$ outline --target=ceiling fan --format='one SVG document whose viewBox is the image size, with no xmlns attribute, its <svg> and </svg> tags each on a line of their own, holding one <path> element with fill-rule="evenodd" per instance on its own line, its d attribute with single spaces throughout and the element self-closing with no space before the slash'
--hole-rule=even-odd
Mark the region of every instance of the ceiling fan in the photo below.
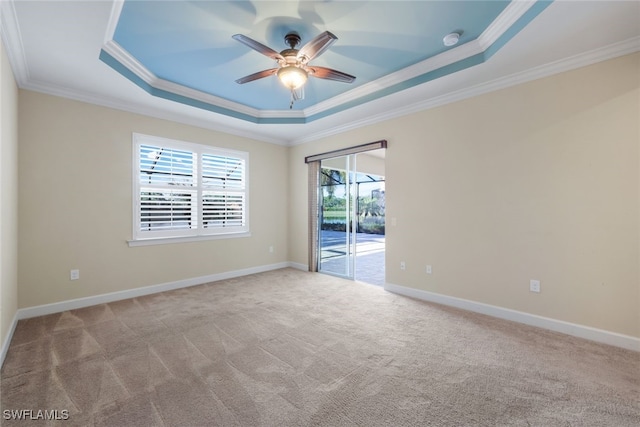
<svg viewBox="0 0 640 427">
<path fill-rule="evenodd" d="M 284 37 L 285 43 L 291 47 L 279 53 L 257 41 L 241 34 L 235 34 L 231 37 L 262 54 L 271 58 L 277 62 L 278 67 L 257 72 L 235 80 L 239 85 L 276 74 L 282 83 L 290 90 L 292 95 L 290 109 L 293 105 L 293 102 L 304 98 L 303 87 L 309 76 L 348 83 L 352 83 L 356 77 L 346 73 L 325 67 L 309 65 L 310 61 L 317 57 L 330 47 L 338 38 L 329 31 L 325 31 L 308 42 L 298 50 L 296 46 L 300 44 L 302 38 L 295 32 L 290 32 Z"/>
</svg>

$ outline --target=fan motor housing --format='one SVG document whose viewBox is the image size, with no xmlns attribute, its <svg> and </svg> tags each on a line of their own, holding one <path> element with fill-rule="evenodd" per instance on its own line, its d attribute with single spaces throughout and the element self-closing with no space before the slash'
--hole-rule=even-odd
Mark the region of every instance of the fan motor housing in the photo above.
<svg viewBox="0 0 640 427">
<path fill-rule="evenodd" d="M 298 50 L 296 49 L 286 49 L 280 52 L 280 53 L 282 56 L 286 58 L 291 56 L 296 57 L 298 53 Z"/>
</svg>

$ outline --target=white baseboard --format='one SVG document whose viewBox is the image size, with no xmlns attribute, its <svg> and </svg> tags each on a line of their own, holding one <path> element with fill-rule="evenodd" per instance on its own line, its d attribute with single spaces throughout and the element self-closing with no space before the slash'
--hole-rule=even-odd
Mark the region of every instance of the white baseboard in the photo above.
<svg viewBox="0 0 640 427">
<path fill-rule="evenodd" d="M 450 306 L 542 328 L 631 350 L 640 351 L 640 339 L 625 335 L 517 311 L 472 301 L 402 286 L 386 283 L 384 289 L 391 292 L 423 300 Z M 17 310 L 8 333 L 0 348 L 0 367 L 2 367 L 12 338 L 19 320 L 76 309 L 177 289 L 289 267 L 305 271 L 308 270 L 308 266 L 303 264 L 291 262 L 273 264 L 220 273 L 138 288 L 32 307 Z"/>
<path fill-rule="evenodd" d="M 254 274 L 288 267 L 301 269 L 307 269 L 303 265 L 290 262 L 284 262 L 275 264 L 267 265 L 232 271 L 197 277 L 171 282 L 88 297 L 31 307 L 18 309 L 13 319 L 12 324 L 0 350 L 0 369 L 3 364 L 18 321 L 24 319 L 51 314 L 122 300 L 177 289 Z"/>
<path fill-rule="evenodd" d="M 0 348 L 0 369 L 1 369 L 5 359 L 9 346 L 17 325 L 18 320 L 17 313 L 13 317 L 12 323 L 8 331 L 7 335 Z"/>
<path fill-rule="evenodd" d="M 261 266 L 186 279 L 149 286 L 93 296 L 26 308 L 19 309 L 17 315 L 18 320 L 45 315 L 107 303 L 167 291 L 233 278 L 279 269 L 284 268 L 291 267 L 291 263 L 287 262 Z"/>
<path fill-rule="evenodd" d="M 308 267 L 309 268 L 307 264 L 303 264 L 299 263 L 289 262 L 289 267 L 297 269 L 303 271 L 308 271 Z"/>
<path fill-rule="evenodd" d="M 572 323 L 509 309 L 473 301 L 444 295 L 422 290 L 386 283 L 384 289 L 391 292 L 418 299 L 458 308 L 499 318 L 538 327 L 557 332 L 631 350 L 640 352 L 640 338 L 630 336 Z"/>
</svg>

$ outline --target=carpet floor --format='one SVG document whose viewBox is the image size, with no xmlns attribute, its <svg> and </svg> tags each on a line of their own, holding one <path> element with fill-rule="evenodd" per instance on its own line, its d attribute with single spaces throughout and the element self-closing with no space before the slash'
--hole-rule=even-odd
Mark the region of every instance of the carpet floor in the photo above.
<svg viewBox="0 0 640 427">
<path fill-rule="evenodd" d="M 460 310 L 419 301 L 386 292 L 382 288 L 320 274 L 284 269 L 19 321 L 1 372 L 2 425 L 127 426 L 616 426 L 640 426 L 640 353 L 634 352 Z M 53 411 L 65 421 L 37 420 L 39 410 Z M 11 411 L 30 410 L 27 421 L 10 420 Z"/>
</svg>

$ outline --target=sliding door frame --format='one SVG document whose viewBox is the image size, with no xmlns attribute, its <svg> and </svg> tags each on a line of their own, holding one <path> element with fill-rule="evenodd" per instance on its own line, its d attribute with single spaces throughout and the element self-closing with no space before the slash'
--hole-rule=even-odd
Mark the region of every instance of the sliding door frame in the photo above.
<svg viewBox="0 0 640 427">
<path fill-rule="evenodd" d="M 381 149 L 387 149 L 387 140 L 380 140 L 373 142 L 305 157 L 305 161 L 308 165 L 308 195 L 309 201 L 308 206 L 309 210 L 308 219 L 309 230 L 308 241 L 308 248 L 309 258 L 308 269 L 312 272 L 318 272 L 320 253 L 318 249 L 321 224 L 320 223 L 320 213 L 321 199 L 322 195 L 320 185 L 321 160 L 361 153 Z M 352 261 L 350 269 L 355 269 L 355 263 Z"/>
</svg>

